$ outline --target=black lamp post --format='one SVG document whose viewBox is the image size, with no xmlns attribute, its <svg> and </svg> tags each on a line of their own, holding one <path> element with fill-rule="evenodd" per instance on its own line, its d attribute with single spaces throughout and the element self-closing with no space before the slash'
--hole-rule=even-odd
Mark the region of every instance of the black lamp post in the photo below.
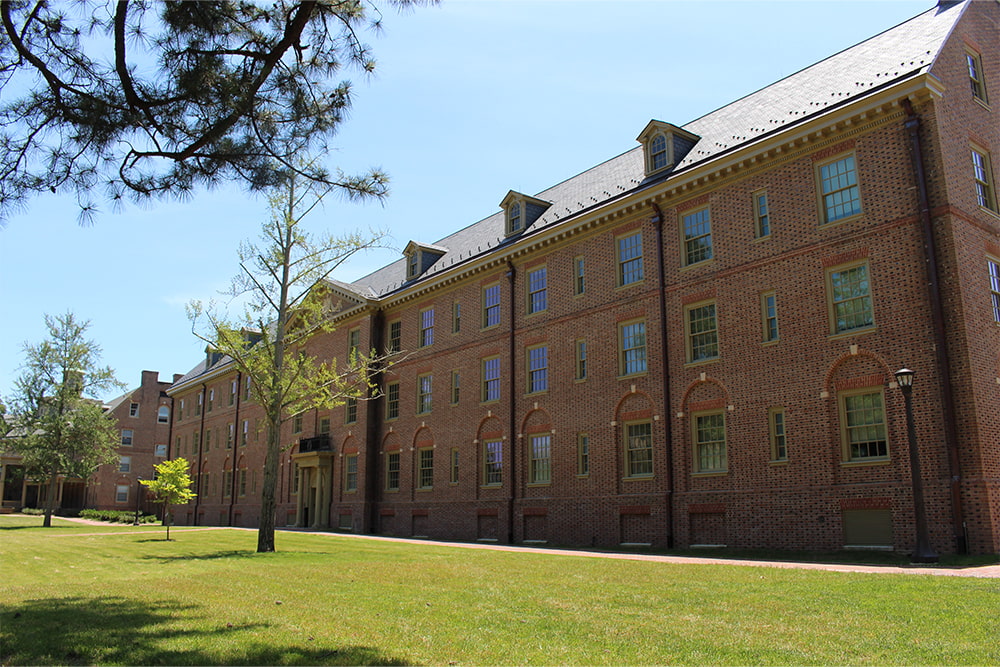
<svg viewBox="0 0 1000 667">
<path fill-rule="evenodd" d="M 911 557 L 911 562 L 918 563 L 936 563 L 939 559 L 930 544 L 925 509 L 922 480 L 912 406 L 912 388 L 915 371 L 904 368 L 894 373 L 904 397 L 911 468 L 912 488 L 916 528 L 916 545 Z"/>
<path fill-rule="evenodd" d="M 140 515 L 140 508 L 141 482 L 143 478 L 141 476 L 137 476 L 136 504 L 135 509 L 135 516 L 133 525 L 137 526 L 141 523 L 139 521 Z"/>
</svg>

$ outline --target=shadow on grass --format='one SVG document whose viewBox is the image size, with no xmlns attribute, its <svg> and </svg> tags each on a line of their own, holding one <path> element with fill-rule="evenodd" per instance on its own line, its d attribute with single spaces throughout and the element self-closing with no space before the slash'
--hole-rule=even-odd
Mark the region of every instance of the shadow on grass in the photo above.
<svg viewBox="0 0 1000 667">
<path fill-rule="evenodd" d="M 0 664 L 61 665 L 138 664 L 145 665 L 402 665 L 410 663 L 371 647 L 358 646 L 290 645 L 274 645 L 260 641 L 269 626 L 265 623 L 232 625 L 219 621 L 217 629 L 194 629 L 182 619 L 198 609 L 198 605 L 178 602 L 150 605 L 119 597 L 98 598 L 53 598 L 27 601 L 18 606 L 4 605 L 0 614 Z M 212 651 L 195 649 L 169 649 L 170 640 L 178 637 L 216 648 Z"/>
<path fill-rule="evenodd" d="M 223 550 L 205 553 L 188 553 L 172 555 L 147 554 L 141 558 L 145 560 L 151 560 L 162 563 L 197 560 L 212 560 L 242 558 L 249 558 L 254 556 L 255 552 L 247 550 Z M 137 542 L 161 542 L 166 541 L 161 539 L 144 539 Z M 175 542 L 172 538 L 171 542 Z"/>
</svg>

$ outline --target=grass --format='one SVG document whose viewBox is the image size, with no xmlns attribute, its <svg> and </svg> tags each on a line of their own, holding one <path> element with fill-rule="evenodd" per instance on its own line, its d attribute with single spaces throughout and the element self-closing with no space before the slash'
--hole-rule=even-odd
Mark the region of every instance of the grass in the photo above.
<svg viewBox="0 0 1000 667">
<path fill-rule="evenodd" d="M 148 527 L 87 526 L 56 519 L 53 529 L 40 529 L 40 518 L 0 517 L 0 662 L 4 664 L 425 664 L 429 665 L 862 664 L 1000 664 L 1000 584 L 997 580 L 898 574 L 864 574 L 700 564 L 693 565 L 453 548 L 430 543 L 417 545 L 322 534 L 280 533 L 277 554 L 255 554 L 254 531 L 172 528 L 170 542 Z"/>
</svg>

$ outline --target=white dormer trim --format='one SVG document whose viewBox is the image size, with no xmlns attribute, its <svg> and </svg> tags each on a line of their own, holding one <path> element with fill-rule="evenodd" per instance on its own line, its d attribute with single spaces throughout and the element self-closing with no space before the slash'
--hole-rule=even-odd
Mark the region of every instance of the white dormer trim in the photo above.
<svg viewBox="0 0 1000 667">
<path fill-rule="evenodd" d="M 700 137 L 672 124 L 652 119 L 636 139 L 643 145 L 644 155 L 645 174 L 647 177 L 664 171 L 674 166 L 677 160 L 675 153 L 675 138 L 685 138 L 695 143 Z"/>
<path fill-rule="evenodd" d="M 551 202 L 510 190 L 500 204 L 505 214 L 505 236 L 510 236 L 524 232 L 540 215 L 543 211 L 551 206 Z"/>
</svg>

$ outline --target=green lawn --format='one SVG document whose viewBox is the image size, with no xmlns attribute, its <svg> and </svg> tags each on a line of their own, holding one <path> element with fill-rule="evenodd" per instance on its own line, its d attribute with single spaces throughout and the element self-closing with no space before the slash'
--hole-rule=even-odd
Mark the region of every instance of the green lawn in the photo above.
<svg viewBox="0 0 1000 667">
<path fill-rule="evenodd" d="M 56 519 L 53 529 L 40 529 L 41 517 L 2 517 L 0 526 L 0 664 L 342 664 L 513 665 L 766 664 L 1000 664 L 1000 580 L 894 574 L 878 575 L 701 564 L 690 565 L 466 549 L 300 533 L 279 533 L 277 554 L 255 554 L 256 535 L 253 531 L 172 529 L 170 543 L 149 527 L 85 526 Z"/>
</svg>

